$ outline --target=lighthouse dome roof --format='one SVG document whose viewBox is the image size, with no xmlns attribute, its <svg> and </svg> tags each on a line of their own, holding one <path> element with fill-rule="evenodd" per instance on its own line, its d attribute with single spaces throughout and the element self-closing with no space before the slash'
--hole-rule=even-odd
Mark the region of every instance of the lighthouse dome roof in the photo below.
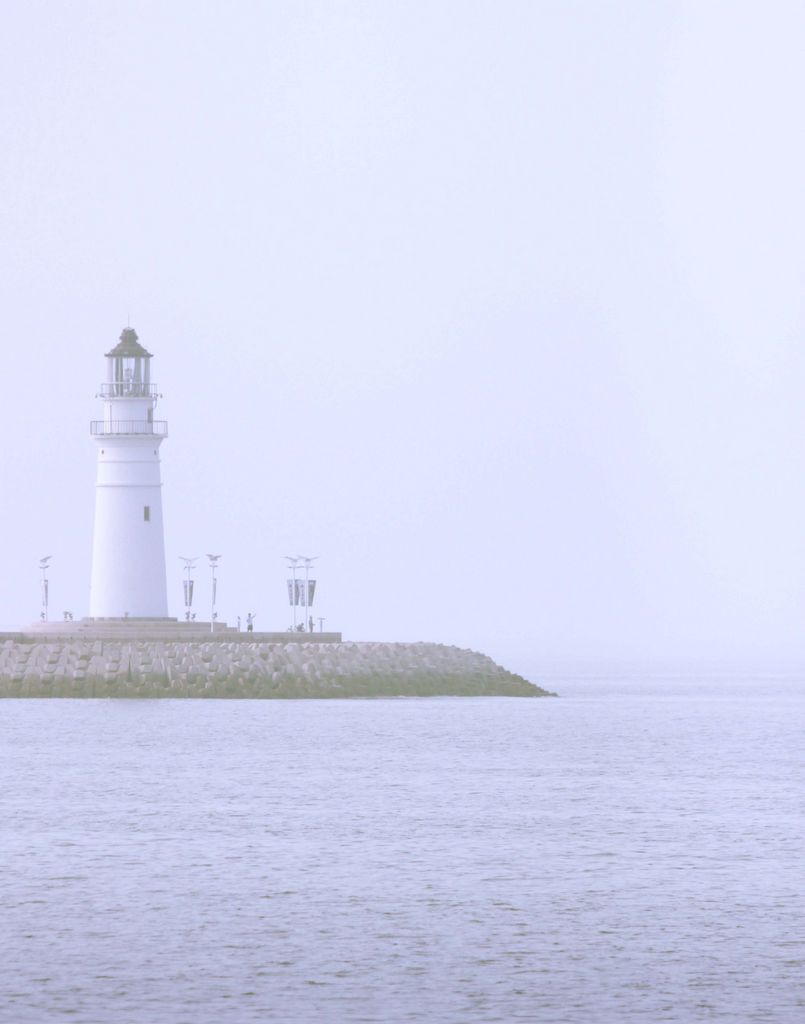
<svg viewBox="0 0 805 1024">
<path fill-rule="evenodd" d="M 151 358 L 151 354 L 143 346 L 139 344 L 136 332 L 133 328 L 127 327 L 121 334 L 119 343 L 110 351 L 106 353 L 106 357 L 116 357 L 137 356 Z"/>
</svg>

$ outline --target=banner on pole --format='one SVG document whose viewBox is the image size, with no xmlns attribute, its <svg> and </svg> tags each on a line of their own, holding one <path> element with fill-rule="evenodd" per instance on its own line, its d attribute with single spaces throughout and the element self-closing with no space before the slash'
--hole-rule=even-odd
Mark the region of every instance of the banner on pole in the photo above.
<svg viewBox="0 0 805 1024">
<path fill-rule="evenodd" d="M 287 585 L 289 605 L 305 606 L 305 581 L 288 579 Z M 307 606 L 312 607 L 314 598 L 316 585 L 315 580 L 308 581 Z"/>
<path fill-rule="evenodd" d="M 184 594 L 184 603 L 186 608 L 192 607 L 193 600 L 194 582 L 193 580 L 183 580 Z"/>
</svg>

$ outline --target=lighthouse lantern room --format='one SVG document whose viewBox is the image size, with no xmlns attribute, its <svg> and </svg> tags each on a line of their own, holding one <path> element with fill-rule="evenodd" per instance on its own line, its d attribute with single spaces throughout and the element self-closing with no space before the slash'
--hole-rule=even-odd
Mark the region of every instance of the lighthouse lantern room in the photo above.
<svg viewBox="0 0 805 1024">
<path fill-rule="evenodd" d="M 136 332 L 130 327 L 122 332 L 119 343 L 106 355 L 107 373 L 99 395 L 103 401 L 103 419 L 91 422 L 91 434 L 98 448 L 96 499 L 90 599 L 90 618 L 164 618 L 168 617 L 159 449 L 167 433 L 167 422 L 154 417 L 158 395 L 150 373 L 151 354 L 139 342 Z"/>
</svg>

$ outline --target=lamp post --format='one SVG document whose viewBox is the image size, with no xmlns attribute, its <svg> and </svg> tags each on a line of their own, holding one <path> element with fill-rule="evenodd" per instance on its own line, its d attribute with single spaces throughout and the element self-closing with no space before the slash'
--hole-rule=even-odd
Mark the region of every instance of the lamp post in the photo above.
<svg viewBox="0 0 805 1024">
<path fill-rule="evenodd" d="M 298 556 L 299 560 L 304 563 L 305 571 L 305 591 L 304 595 L 305 617 L 304 625 L 305 631 L 313 632 L 310 625 L 309 608 L 309 599 L 310 595 L 309 586 L 309 571 L 312 564 L 319 556 Z"/>
<path fill-rule="evenodd" d="M 48 622 L 49 588 L 49 582 L 47 576 L 48 568 L 48 564 L 52 557 L 51 555 L 40 558 L 39 565 L 42 574 L 41 587 L 41 595 L 42 609 L 40 617 L 43 622 Z"/>
<path fill-rule="evenodd" d="M 191 576 L 191 572 L 195 567 L 197 556 L 192 558 L 183 556 L 179 556 L 181 560 L 185 563 L 185 578 L 183 582 L 184 601 L 185 611 L 185 621 L 191 621 L 193 600 L 194 582 Z"/>
<path fill-rule="evenodd" d="M 211 570 L 211 580 L 212 584 L 211 593 L 211 619 L 210 623 L 211 629 L 211 633 L 214 632 L 214 628 L 216 616 L 215 609 L 217 584 L 216 575 L 217 564 L 218 559 L 222 556 L 218 555 L 207 554 Z"/>
<path fill-rule="evenodd" d="M 299 556 L 285 556 L 286 560 L 289 564 L 292 570 L 292 584 L 290 598 L 293 609 L 293 629 L 296 633 L 296 611 L 297 601 L 296 578 L 296 567 L 299 560 Z"/>
</svg>

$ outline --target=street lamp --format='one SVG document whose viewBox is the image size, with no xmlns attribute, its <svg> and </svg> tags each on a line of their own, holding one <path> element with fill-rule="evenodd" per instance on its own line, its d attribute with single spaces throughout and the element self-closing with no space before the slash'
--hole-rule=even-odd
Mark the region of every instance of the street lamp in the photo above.
<svg viewBox="0 0 805 1024">
<path fill-rule="evenodd" d="M 191 572 L 195 567 L 198 556 L 191 558 L 183 556 L 179 556 L 181 560 L 185 563 L 185 570 L 186 576 L 183 582 L 185 617 L 186 621 L 191 621 L 192 613 L 191 611 L 193 602 L 194 581 L 191 576 Z"/>
<path fill-rule="evenodd" d="M 217 583 L 216 576 L 217 563 L 220 555 L 207 554 L 211 570 L 212 583 L 211 600 L 211 633 L 214 632 L 214 627 L 216 616 L 215 610 Z"/>
<path fill-rule="evenodd" d="M 305 617 L 305 621 L 304 626 L 306 631 L 313 632 L 310 624 L 309 609 L 310 588 L 309 585 L 309 571 L 312 564 L 319 556 L 297 556 L 299 560 L 303 562 L 305 569 L 305 591 L 304 595 Z"/>
<path fill-rule="evenodd" d="M 39 566 L 42 574 L 41 587 L 41 593 L 42 609 L 40 617 L 43 622 L 48 622 L 49 588 L 49 582 L 47 576 L 48 564 L 52 557 L 50 554 L 40 559 Z"/>
</svg>

